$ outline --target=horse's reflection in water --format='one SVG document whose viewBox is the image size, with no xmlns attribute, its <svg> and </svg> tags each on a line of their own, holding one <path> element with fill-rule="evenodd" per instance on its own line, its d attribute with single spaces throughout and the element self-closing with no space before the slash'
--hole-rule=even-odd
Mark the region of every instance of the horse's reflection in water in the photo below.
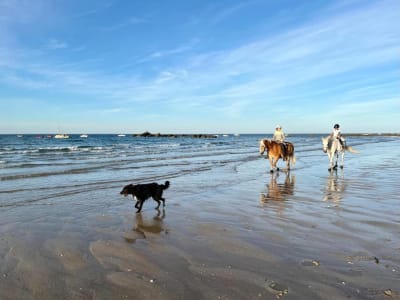
<svg viewBox="0 0 400 300">
<path fill-rule="evenodd" d="M 271 175 L 270 183 L 266 185 L 266 193 L 260 193 L 260 200 L 261 204 L 274 203 L 279 205 L 278 210 L 281 211 L 284 207 L 284 201 L 290 196 L 294 194 L 295 178 L 294 174 L 291 177 L 290 172 L 287 172 L 284 179 L 283 183 L 279 183 L 279 173 L 275 173 Z"/>
<path fill-rule="evenodd" d="M 159 234 L 165 230 L 163 225 L 163 221 L 165 217 L 165 209 L 162 209 L 162 213 L 159 208 L 158 210 L 157 208 L 157 214 L 151 219 L 147 219 L 143 217 L 143 214 L 139 213 L 140 214 L 136 214 L 136 223 L 134 229 L 136 231 L 146 236 L 146 234 Z"/>
<path fill-rule="evenodd" d="M 343 194 L 345 190 L 345 183 L 343 171 L 342 171 L 340 176 L 338 176 L 338 172 L 339 171 L 335 170 L 330 173 L 330 174 L 327 179 L 327 183 L 325 189 L 323 198 L 323 202 L 324 201 L 334 202 L 334 206 L 339 206 L 343 198 Z"/>
</svg>

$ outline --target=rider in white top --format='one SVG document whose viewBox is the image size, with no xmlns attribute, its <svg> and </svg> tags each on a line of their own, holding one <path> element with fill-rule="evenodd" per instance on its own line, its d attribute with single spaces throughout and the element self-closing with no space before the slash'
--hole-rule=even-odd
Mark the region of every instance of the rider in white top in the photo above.
<svg viewBox="0 0 400 300">
<path fill-rule="evenodd" d="M 280 144 L 282 152 L 282 159 L 286 161 L 287 151 L 286 145 L 284 141 L 285 139 L 285 135 L 283 131 L 282 132 L 282 128 L 280 125 L 276 125 L 276 129 L 275 131 L 272 139 Z"/>
<path fill-rule="evenodd" d="M 339 140 L 340 143 L 343 148 L 344 144 L 344 139 L 341 134 L 340 125 L 335 123 L 334 128 L 330 136 L 331 136 L 331 138 Z"/>
<path fill-rule="evenodd" d="M 282 128 L 279 124 L 278 126 L 277 124 L 276 129 L 273 136 L 273 140 L 280 142 L 283 142 L 285 139 L 285 135 L 283 131 L 282 132 Z"/>
</svg>

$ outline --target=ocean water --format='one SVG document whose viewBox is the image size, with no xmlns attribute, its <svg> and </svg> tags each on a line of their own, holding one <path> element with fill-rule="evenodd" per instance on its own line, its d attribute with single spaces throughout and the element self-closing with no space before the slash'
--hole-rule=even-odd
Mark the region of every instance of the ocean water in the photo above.
<svg viewBox="0 0 400 300">
<path fill-rule="evenodd" d="M 142 183 L 147 182 L 169 180 L 173 178 L 182 178 L 191 174 L 201 174 L 201 184 L 203 188 L 222 186 L 235 179 L 224 175 L 219 178 L 212 175 L 219 170 L 235 169 L 254 160 L 266 168 L 258 168 L 246 176 L 258 176 L 270 167 L 267 160 L 262 161 L 258 152 L 258 143 L 261 138 L 268 138 L 268 135 L 219 135 L 214 139 L 197 139 L 188 137 L 168 138 L 148 138 L 128 136 L 120 137 L 116 135 L 90 135 L 87 139 L 72 135 L 70 139 L 57 139 L 34 135 L 27 135 L 20 137 L 13 135 L 0 135 L 0 207 L 23 206 L 42 201 L 52 201 L 59 197 L 92 190 L 114 188 L 119 187 L 128 182 Z M 294 135 L 287 138 L 295 145 L 295 151 L 298 162 L 294 169 L 310 169 L 328 165 L 326 156 L 321 150 L 321 135 Z M 358 149 L 382 144 L 383 151 L 398 151 L 398 138 L 380 136 L 366 137 L 348 137 L 348 144 Z M 387 172 L 399 168 L 399 162 L 373 156 L 373 167 L 383 169 Z M 371 162 L 361 160 L 358 162 L 360 171 L 371 168 Z M 348 158 L 354 156 L 346 154 L 345 165 Z M 280 167 L 284 166 L 281 160 Z"/>
<path fill-rule="evenodd" d="M 69 139 L 56 139 L 43 136 L 27 135 L 20 137 L 13 135 L 0 135 L 0 207 L 11 206 L 29 205 L 35 202 L 46 201 L 84 190 L 114 188 L 128 182 L 134 182 L 138 183 L 175 178 L 186 174 L 206 172 L 211 169 L 227 165 L 235 165 L 239 163 L 257 158 L 257 136 L 220 136 L 214 139 L 174 138 L 148 138 L 128 136 L 122 137 L 115 135 L 91 135 L 87 138 L 73 136 Z"/>
</svg>

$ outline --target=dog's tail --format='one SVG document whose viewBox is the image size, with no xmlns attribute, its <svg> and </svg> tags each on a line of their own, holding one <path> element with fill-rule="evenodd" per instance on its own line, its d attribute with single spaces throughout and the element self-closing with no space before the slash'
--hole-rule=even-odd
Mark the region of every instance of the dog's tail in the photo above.
<svg viewBox="0 0 400 300">
<path fill-rule="evenodd" d="M 164 183 L 163 188 L 164 190 L 169 188 L 170 184 L 170 182 L 169 181 L 165 181 L 165 185 Z"/>
</svg>

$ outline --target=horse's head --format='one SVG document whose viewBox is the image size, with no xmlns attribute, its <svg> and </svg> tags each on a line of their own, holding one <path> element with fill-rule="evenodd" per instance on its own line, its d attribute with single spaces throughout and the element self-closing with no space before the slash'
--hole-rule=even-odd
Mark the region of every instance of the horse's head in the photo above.
<svg viewBox="0 0 400 300">
<path fill-rule="evenodd" d="M 259 151 L 261 156 L 267 149 L 267 145 L 266 147 L 267 140 L 263 139 L 261 140 L 260 141 L 260 146 Z"/>
<path fill-rule="evenodd" d="M 324 153 L 326 153 L 328 149 L 328 147 L 329 137 L 324 137 L 326 138 L 322 138 L 323 150 Z"/>
</svg>

